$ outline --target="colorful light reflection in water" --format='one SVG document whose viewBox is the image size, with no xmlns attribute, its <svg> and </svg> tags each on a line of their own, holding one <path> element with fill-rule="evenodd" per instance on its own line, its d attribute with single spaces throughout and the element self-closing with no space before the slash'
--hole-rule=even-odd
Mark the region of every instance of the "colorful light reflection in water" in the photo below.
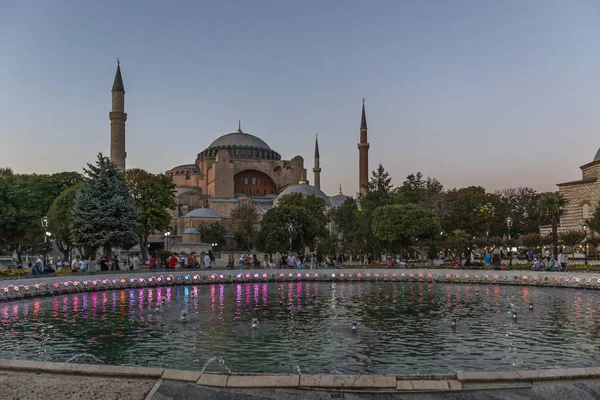
<svg viewBox="0 0 600 400">
<path fill-rule="evenodd" d="M 221 356 L 232 371 L 265 372 L 295 372 L 298 365 L 304 373 L 330 373 L 333 369 L 345 373 L 444 373 L 459 370 L 543 368 L 548 367 L 577 367 L 595 365 L 600 352 L 596 344 L 600 335 L 598 296 L 594 291 L 574 291 L 536 287 L 452 285 L 422 283 L 338 282 L 331 290 L 328 283 L 294 281 L 283 283 L 236 283 L 119 290 L 95 293 L 84 293 L 0 304 L 0 351 L 5 358 L 63 361 L 82 353 L 91 354 L 109 364 L 130 364 L 199 370 L 210 357 Z M 188 310 L 188 322 L 182 323 L 178 318 L 183 309 Z M 260 329 L 250 329 L 251 318 L 260 319 Z M 453 332 L 449 321 L 457 318 L 458 328 Z M 164 309 L 155 312 L 156 305 L 165 299 Z M 511 318 L 512 310 L 518 311 L 518 322 Z M 353 332 L 350 325 L 357 320 L 359 329 Z M 219 370 L 219 365 L 211 364 L 207 370 Z M 528 309 L 529 302 L 534 302 L 534 312 Z"/>
</svg>

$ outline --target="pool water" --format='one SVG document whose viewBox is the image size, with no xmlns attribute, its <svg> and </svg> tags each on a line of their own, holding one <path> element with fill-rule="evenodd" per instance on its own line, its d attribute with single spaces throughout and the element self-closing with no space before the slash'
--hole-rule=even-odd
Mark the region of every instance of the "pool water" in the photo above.
<svg viewBox="0 0 600 400">
<path fill-rule="evenodd" d="M 62 362 L 80 356 L 72 362 L 101 362 L 114 365 L 132 365 L 212 371 L 297 373 L 445 373 L 459 371 L 581 367 L 597 365 L 600 354 L 600 305 L 595 291 L 518 286 L 358 282 L 333 284 L 321 282 L 222 284 L 121 290 L 77 294 L 0 304 L 0 358 L 7 358 Z M 258 329 L 251 328 L 252 317 L 259 319 Z M 183 309 L 188 313 L 186 322 L 180 321 Z M 451 319 L 457 320 L 456 330 L 451 327 Z M 352 331 L 352 322 L 357 322 L 357 329 Z M 164 301 L 162 309 L 154 310 Z"/>
</svg>

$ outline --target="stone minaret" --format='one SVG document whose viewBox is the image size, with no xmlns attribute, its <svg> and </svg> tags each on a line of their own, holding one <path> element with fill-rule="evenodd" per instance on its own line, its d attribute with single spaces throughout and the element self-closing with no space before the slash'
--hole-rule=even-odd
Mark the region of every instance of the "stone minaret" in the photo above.
<svg viewBox="0 0 600 400">
<path fill-rule="evenodd" d="M 368 157 L 368 151 L 370 146 L 368 142 L 367 133 L 367 126 L 365 110 L 364 98 L 363 97 L 362 112 L 361 122 L 360 129 L 360 143 L 358 144 L 359 154 L 359 193 L 364 193 L 365 187 L 368 183 L 369 176 Z"/>
<path fill-rule="evenodd" d="M 314 186 L 319 189 L 320 189 L 320 174 L 321 170 L 320 165 L 320 160 L 318 142 L 318 136 L 317 134 L 315 142 L 314 163 L 313 174 L 314 172 Z"/>
<path fill-rule="evenodd" d="M 112 89 L 112 110 L 109 114 L 109 118 L 111 122 L 110 155 L 111 161 L 116 165 L 119 170 L 124 171 L 125 169 L 126 150 L 125 143 L 126 139 L 125 134 L 125 124 L 127 117 L 124 106 L 125 91 L 120 69 L 120 64 L 119 61 L 115 76 Z"/>
</svg>

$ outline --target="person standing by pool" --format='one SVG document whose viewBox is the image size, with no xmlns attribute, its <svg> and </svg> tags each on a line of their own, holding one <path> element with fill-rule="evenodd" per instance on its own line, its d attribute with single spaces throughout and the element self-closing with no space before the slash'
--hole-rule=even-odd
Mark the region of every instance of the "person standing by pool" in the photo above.
<svg viewBox="0 0 600 400">
<path fill-rule="evenodd" d="M 286 262 L 288 270 L 289 269 L 294 269 L 296 266 L 296 257 L 295 257 L 293 252 L 290 252 L 290 253 L 287 258 Z"/>
<path fill-rule="evenodd" d="M 204 264 L 205 268 L 210 269 L 211 267 L 211 258 L 209 254 L 210 253 L 206 253 L 204 257 Z"/>
<path fill-rule="evenodd" d="M 80 266 L 80 271 L 84 273 L 88 271 L 88 260 L 87 258 L 83 258 L 80 263 L 79 268 Z"/>
<path fill-rule="evenodd" d="M 157 264 L 159 264 L 159 262 L 155 254 L 153 254 L 150 258 L 148 263 L 149 269 L 153 270 L 157 268 Z"/>
<path fill-rule="evenodd" d="M 242 270 L 244 269 L 244 254 L 241 254 L 239 260 L 239 269 Z"/>
<path fill-rule="evenodd" d="M 131 268 L 132 270 L 136 270 L 140 269 L 140 260 L 138 254 L 135 254 L 131 261 Z"/>
<path fill-rule="evenodd" d="M 566 272 L 568 271 L 567 262 L 562 250 L 561 249 L 558 255 L 558 259 L 557 260 L 560 267 L 561 271 Z"/>
<path fill-rule="evenodd" d="M 175 254 L 174 253 L 169 257 L 168 261 L 168 265 L 169 269 L 175 269 L 176 266 L 179 261 Z"/>
<path fill-rule="evenodd" d="M 484 257 L 486 268 L 486 269 L 490 269 L 489 268 L 492 262 L 492 256 L 490 252 L 488 251 L 486 251 L 486 253 Z"/>
<path fill-rule="evenodd" d="M 80 257 L 78 254 L 73 260 L 71 264 L 71 271 L 74 272 L 78 272 L 80 269 Z"/>
</svg>

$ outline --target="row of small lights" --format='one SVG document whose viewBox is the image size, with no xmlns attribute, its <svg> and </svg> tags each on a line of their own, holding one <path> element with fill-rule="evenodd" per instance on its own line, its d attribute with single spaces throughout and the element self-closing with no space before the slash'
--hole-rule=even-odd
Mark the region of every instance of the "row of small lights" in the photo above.
<svg viewBox="0 0 600 400">
<path fill-rule="evenodd" d="M 69 288 L 69 285 L 76 289 L 82 287 L 86 289 L 92 286 L 96 288 L 100 283 L 104 289 L 108 284 L 114 287 L 119 284 L 123 287 L 129 282 L 124 279 L 99 279 L 97 280 L 87 280 L 83 282 L 75 281 L 55 282 L 51 284 L 57 291 L 63 288 Z M 157 277 L 143 278 L 130 278 L 129 283 L 134 285 L 137 281 L 138 286 L 148 283 L 148 285 L 155 283 L 157 286 L 162 283 L 173 284 L 177 281 L 182 281 L 180 276 L 176 279 L 172 274 L 166 277 L 162 276 Z M 29 293 L 31 286 L 38 292 L 44 288 L 48 291 L 50 291 L 48 284 L 42 282 L 32 285 L 9 285 L 1 290 L 6 294 L 10 294 L 11 287 L 14 292 L 19 292 L 21 287 Z M 237 274 L 236 278 L 240 280 L 249 279 L 268 279 L 267 273 L 256 273 Z M 424 274 L 422 273 L 417 274 L 413 273 L 406 274 L 401 272 L 400 278 L 434 279 L 431 273 Z M 555 282 L 571 282 L 578 283 L 582 280 L 579 277 L 555 276 L 551 278 Z M 449 274 L 443 275 L 446 280 L 457 279 L 470 279 L 471 275 L 467 273 L 461 274 L 457 273 L 453 275 Z M 347 274 L 341 273 L 337 275 L 333 272 L 330 278 L 354 278 L 354 274 L 351 273 Z M 184 281 L 201 281 L 201 276 L 197 274 L 193 276 L 187 275 L 184 276 Z M 494 281 L 501 280 L 508 281 L 509 277 L 507 274 L 502 276 L 494 273 L 491 277 Z M 522 275 L 521 280 L 526 283 L 530 278 L 535 282 L 539 281 L 539 276 L 534 276 Z M 585 278 L 586 283 L 595 283 L 600 284 L 600 278 L 596 276 Z M 212 274 L 208 277 L 212 280 L 223 280 L 225 275 L 219 274 Z M 295 277 L 299 279 L 305 278 L 310 279 L 312 274 L 306 273 L 297 273 Z M 328 278 L 328 274 L 323 274 L 313 273 L 312 278 Z M 389 274 L 374 274 L 373 277 L 387 279 Z M 286 274 L 280 272 L 279 279 L 286 279 Z M 288 273 L 287 278 L 294 279 L 294 273 Z M 479 274 L 474 274 L 472 278 L 476 280 L 480 279 Z M 364 277 L 369 279 L 373 276 L 369 273 L 365 273 Z M 490 276 L 486 274 L 482 276 L 484 280 L 489 280 Z M 390 276 L 395 280 L 399 275 L 395 273 Z M 362 278 L 363 274 L 357 273 L 356 278 Z M 519 280 L 519 276 L 514 276 L 514 281 Z M 543 279 L 548 282 L 548 276 Z M 438 275 L 437 278 L 441 279 L 442 275 Z"/>
</svg>

